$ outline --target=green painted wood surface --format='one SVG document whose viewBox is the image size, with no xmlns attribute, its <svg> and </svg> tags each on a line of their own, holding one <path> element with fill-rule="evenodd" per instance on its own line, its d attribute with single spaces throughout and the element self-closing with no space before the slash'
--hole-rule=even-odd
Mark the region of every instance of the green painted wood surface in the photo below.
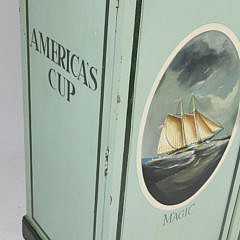
<svg viewBox="0 0 240 240">
<path fill-rule="evenodd" d="M 25 106 L 25 131 L 27 186 L 27 214 L 33 224 L 44 239 L 78 239 L 80 235 L 87 239 L 91 239 L 101 233 L 101 227 L 97 226 L 97 218 L 102 219 L 102 213 L 104 194 L 104 184 L 105 152 L 107 148 L 108 133 L 99 131 L 99 128 L 108 126 L 108 111 L 101 108 L 101 102 L 104 97 L 104 103 L 108 106 L 111 84 L 107 81 L 103 84 L 105 60 L 104 53 L 107 20 L 108 12 L 108 1 L 71 1 L 71 5 L 65 1 L 23 1 L 20 8 L 22 29 L 23 67 L 24 94 Z M 39 32 L 41 32 L 45 43 L 47 37 L 54 40 L 56 51 L 63 46 L 67 55 L 67 49 L 80 58 L 75 58 L 73 72 L 82 71 L 79 78 L 58 63 L 58 51 L 55 62 L 47 54 L 39 53 L 40 37 Z M 58 85 L 57 72 L 70 81 L 65 84 L 73 83 L 75 87 L 75 95 L 62 97 L 57 90 Z M 49 72 L 52 68 L 52 79 L 53 87 L 49 81 Z M 38 44 L 37 48 L 33 34 L 35 28 Z M 80 68 L 82 59 L 85 64 L 85 70 Z M 96 84 L 91 74 L 96 76 Z M 99 119 L 103 112 L 105 113 L 103 118 Z M 83 79 L 86 73 L 87 79 Z M 104 96 L 103 90 L 107 92 Z"/>
<path fill-rule="evenodd" d="M 237 154 L 239 147 L 239 139 L 234 139 L 231 149 L 218 172 L 206 188 L 185 207 L 194 204 L 192 215 L 179 222 L 162 227 L 163 215 L 170 212 L 153 207 L 143 195 L 138 180 L 136 162 L 138 137 L 141 118 L 148 95 L 156 76 L 175 47 L 190 33 L 200 26 L 211 23 L 224 24 L 240 38 L 240 31 L 238 25 L 238 9 L 239 3 L 235 0 L 227 1 L 205 1 L 193 2 L 186 0 L 176 2 L 142 1 L 98 1 L 72 0 L 67 2 L 62 0 L 45 1 L 21 0 L 22 52 L 24 95 L 26 171 L 27 187 L 27 217 L 43 239 L 59 240 L 64 239 L 128 240 L 163 239 L 218 239 L 222 226 L 222 240 L 227 238 L 240 182 L 240 176 L 238 170 L 232 183 Z M 81 82 L 31 47 L 28 53 L 26 38 L 29 29 L 29 44 L 32 40 L 33 27 L 75 53 L 91 65 L 98 69 L 97 76 L 98 87 L 95 92 Z M 70 103 L 49 86 L 48 72 L 51 67 L 57 70 L 75 84 L 76 92 Z M 100 110 L 101 97 L 103 54 L 104 45 L 106 49 L 106 61 L 103 109 Z M 102 135 L 99 156 L 98 147 L 99 115 L 102 111 Z M 99 159 L 98 197 L 95 199 L 96 167 Z M 29 73 L 30 77 L 31 110 L 29 113 Z M 106 21 L 106 7 L 109 2 L 109 17 Z M 28 3 L 28 19 L 26 15 L 26 3 Z M 107 20 L 107 34 L 103 36 Z M 237 232 L 237 224 L 232 227 Z M 30 73 L 27 69 L 30 61 Z M 240 134 L 239 126 L 236 135 Z M 178 212 L 186 206 L 177 209 Z M 28 121 L 31 113 L 31 122 Z M 126 179 L 122 171 L 126 173 Z M 26 19 L 29 24 L 28 29 Z"/>
<path fill-rule="evenodd" d="M 164 214 L 170 214 L 172 210 L 163 210 L 153 207 L 144 197 L 139 185 L 136 166 L 137 146 L 140 123 L 144 107 L 149 93 L 156 77 L 166 60 L 178 44 L 189 34 L 197 28 L 203 25 L 211 23 L 220 23 L 229 27 L 239 38 L 240 34 L 238 23 L 238 8 L 239 4 L 236 0 L 228 2 L 224 1 L 211 2 L 207 1 L 195 2 L 186 0 L 175 2 L 168 1 L 162 2 L 144 0 L 143 5 L 138 56 L 138 62 L 135 87 L 133 116 L 129 151 L 124 209 L 123 226 L 121 233 L 121 239 L 143 240 L 150 239 L 218 239 L 222 225 L 227 201 L 239 147 L 239 138 L 235 137 L 233 144 L 226 158 L 218 172 L 205 189 L 201 193 L 185 206 L 179 207 L 175 210 L 179 212 L 194 203 L 193 213 L 189 217 L 177 222 L 171 224 L 167 226 L 163 226 Z M 234 198 L 237 192 L 237 187 L 234 187 L 231 202 L 223 231 L 222 239 L 226 239 L 234 204 Z M 239 126 L 235 136 L 239 136 L 240 130 Z M 235 186 L 239 185 L 239 176 L 235 180 L 237 184 Z"/>
<path fill-rule="evenodd" d="M 232 197 L 233 202 L 234 200 L 236 201 L 231 204 L 235 207 L 234 208 L 233 213 L 231 219 L 230 226 L 227 233 L 227 239 L 231 240 L 232 239 L 237 239 L 239 238 L 240 228 L 240 203 L 239 205 L 240 197 L 239 186 L 237 182 L 235 184 L 235 188 L 237 188 L 238 189 L 237 194 L 237 196 Z M 240 160 L 240 152 L 239 150 L 238 157 L 238 163 Z M 240 174 L 238 170 L 237 175 L 239 175 Z M 236 177 L 237 179 L 237 176 Z"/>
</svg>

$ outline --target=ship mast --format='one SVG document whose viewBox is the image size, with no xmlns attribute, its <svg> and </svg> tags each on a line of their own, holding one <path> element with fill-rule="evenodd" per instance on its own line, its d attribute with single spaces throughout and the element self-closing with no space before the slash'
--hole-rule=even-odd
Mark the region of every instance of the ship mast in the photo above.
<svg viewBox="0 0 240 240">
<path fill-rule="evenodd" d="M 198 125 L 196 119 L 196 109 L 195 98 L 193 94 L 192 96 L 192 100 L 193 108 L 194 122 L 196 130 L 198 141 L 201 141 L 201 137 L 200 137 Z"/>
<path fill-rule="evenodd" d="M 183 139 L 183 144 L 185 147 L 186 143 L 186 138 L 184 124 L 184 119 L 183 104 L 182 99 L 180 99 L 180 104 L 181 118 L 182 127 Z"/>
<path fill-rule="evenodd" d="M 158 154 L 164 153 L 168 153 L 170 154 L 174 152 L 183 151 L 198 145 L 210 139 L 216 135 L 216 132 L 221 130 L 223 128 L 212 121 L 196 110 L 195 98 L 192 94 L 192 101 L 193 113 L 184 113 L 182 99 L 178 99 L 178 108 L 180 107 L 180 114 L 178 113 L 179 109 L 177 109 L 177 114 L 174 115 L 169 113 L 165 121 L 165 126 L 162 130 L 160 136 L 158 147 Z"/>
</svg>

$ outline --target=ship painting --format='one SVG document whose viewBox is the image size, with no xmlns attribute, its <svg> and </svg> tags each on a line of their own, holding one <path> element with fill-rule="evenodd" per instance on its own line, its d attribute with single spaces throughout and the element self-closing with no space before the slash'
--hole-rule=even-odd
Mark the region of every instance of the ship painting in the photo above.
<svg viewBox="0 0 240 240">
<path fill-rule="evenodd" d="M 192 96 L 193 113 L 183 113 L 183 105 L 181 99 L 179 100 L 180 104 L 181 111 L 180 116 L 176 115 L 168 114 L 167 118 L 164 124 L 161 125 L 162 130 L 159 142 L 158 149 L 158 155 L 165 153 L 171 154 L 187 150 L 196 146 L 199 146 L 208 140 L 212 138 L 224 128 L 218 124 L 217 124 L 206 117 L 197 110 L 196 109 L 194 96 Z"/>
<path fill-rule="evenodd" d="M 139 149 L 138 168 L 141 187 L 148 200 L 158 204 L 171 207 L 182 203 L 199 193 L 203 186 L 208 186 L 221 166 L 221 162 L 225 161 L 224 154 L 229 146 L 230 139 L 234 137 L 233 132 L 237 119 L 240 97 L 240 64 L 238 52 L 230 37 L 218 30 L 210 30 L 187 38 L 186 44 L 181 46 L 176 54 L 168 64 L 160 72 L 149 96 L 143 115 L 142 125 L 139 136 Z"/>
<path fill-rule="evenodd" d="M 192 100 L 193 111 L 190 113 L 184 113 L 181 99 L 179 100 L 180 104 L 180 114 L 168 114 L 164 123 L 160 125 L 161 131 L 156 156 L 151 158 L 142 158 L 142 167 L 144 179 L 147 187 L 155 198 L 167 205 L 174 205 L 190 197 L 210 176 L 218 164 L 228 144 L 231 134 L 226 134 L 220 137 L 216 136 L 225 128 L 219 123 L 217 123 L 196 109 L 195 98 L 193 95 Z"/>
</svg>

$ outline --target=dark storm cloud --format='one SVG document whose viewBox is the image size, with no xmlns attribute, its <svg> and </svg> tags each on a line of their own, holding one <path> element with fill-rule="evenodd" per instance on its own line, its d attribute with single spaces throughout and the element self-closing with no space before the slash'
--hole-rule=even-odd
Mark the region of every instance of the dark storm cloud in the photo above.
<svg viewBox="0 0 240 240">
<path fill-rule="evenodd" d="M 179 52 L 173 61 L 170 67 L 171 70 L 177 72 L 181 72 L 177 80 L 181 86 L 186 87 L 191 87 L 197 83 L 206 80 L 211 74 L 224 67 L 225 71 L 230 69 L 235 53 L 228 48 L 229 44 L 227 39 L 223 45 L 222 51 L 218 52 L 217 50 L 210 47 L 208 43 L 201 39 L 193 41 L 195 42 L 189 45 L 188 45 Z"/>
</svg>

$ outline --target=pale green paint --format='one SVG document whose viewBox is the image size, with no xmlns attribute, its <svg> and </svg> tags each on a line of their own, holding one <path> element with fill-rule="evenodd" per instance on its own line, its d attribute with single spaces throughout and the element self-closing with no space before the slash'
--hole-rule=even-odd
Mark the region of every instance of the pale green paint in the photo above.
<svg viewBox="0 0 240 240">
<path fill-rule="evenodd" d="M 230 215 L 229 218 L 230 220 L 230 216 L 231 218 L 230 226 L 227 232 L 227 230 L 226 229 L 227 239 L 231 240 L 232 239 L 238 239 L 238 237 L 240 233 L 240 192 L 239 183 L 237 180 L 235 183 L 235 189 L 237 189 L 239 190 L 234 192 L 234 196 L 232 198 L 231 211 L 233 211 L 232 218 Z M 238 171 L 237 174 L 237 179 L 239 179 L 240 171 Z"/>
<path fill-rule="evenodd" d="M 126 118 L 128 99 L 128 90 L 131 66 L 132 47 L 134 27 L 136 1 L 120 1 L 120 8 L 118 9 L 116 33 L 115 48 L 115 54 L 112 79 L 113 79 L 111 113 L 110 136 L 110 140 L 109 144 L 110 148 L 109 165 L 109 172 L 106 187 L 106 200 L 104 216 L 103 240 L 108 239 L 116 239 L 116 235 L 118 216 L 119 200 L 120 194 L 121 176 L 124 142 L 126 124 Z M 117 103 L 117 94 L 120 98 L 120 103 Z M 110 205 L 110 196 L 112 198 L 112 202 Z M 110 14 L 114 17 L 114 11 Z M 111 40 L 110 34 L 109 36 Z"/>
<path fill-rule="evenodd" d="M 234 208 L 234 212 L 232 217 L 231 222 L 230 228 L 228 234 L 228 239 L 237 239 L 239 235 L 240 231 L 239 227 L 240 225 L 240 218 L 239 214 L 240 214 L 239 193 L 238 194 L 238 198 L 236 202 L 236 204 Z"/>
<path fill-rule="evenodd" d="M 105 15 L 105 1 L 71 1 L 71 5 L 65 1 L 29 1 L 29 32 L 30 42 L 33 28 L 58 42 L 75 53 L 98 69 L 98 90 L 93 92 L 46 58 L 30 47 L 32 120 L 33 172 L 33 196 L 34 218 L 41 226 L 51 239 L 77 239 L 81 236 L 91 240 L 93 232 L 95 190 L 98 137 L 98 128 L 101 86 L 102 62 Z M 28 103 L 27 92 L 28 86 L 27 82 L 26 43 L 25 0 L 21 4 L 22 26 L 22 34 L 23 56 L 23 74 L 25 105 L 25 128 L 27 183 L 27 218 L 32 219 L 31 213 L 30 180 Z M 70 104 L 55 91 L 50 88 L 48 80 L 48 70 L 52 67 L 60 72 L 76 85 L 76 93 Z M 100 174 L 98 219 L 102 219 L 102 212 L 104 193 L 104 177 L 105 152 L 108 134 L 104 132 L 102 139 Z M 105 101 L 109 102 L 111 87 L 106 80 L 106 92 Z M 108 113 L 104 108 L 103 130 L 108 124 Z M 34 221 L 31 223 L 39 230 Z"/>
<path fill-rule="evenodd" d="M 136 167 L 136 147 L 141 117 L 146 100 L 155 78 L 165 61 L 177 44 L 196 28 L 205 24 L 215 22 L 222 23 L 232 29 L 234 33 L 240 36 L 237 20 L 238 5 L 237 1 L 205 1 L 193 2 L 188 0 L 178 1 L 149 1 L 145 0 L 143 4 L 143 11 L 137 74 L 136 80 L 133 119 L 128 171 L 122 240 L 167 239 L 217 239 L 225 207 L 239 144 L 237 138 L 228 156 L 218 173 L 208 186 L 194 201 L 195 205 L 193 215 L 176 224 L 163 228 L 161 224 L 164 211 L 155 209 L 144 197 L 139 186 Z M 88 89 L 83 86 L 79 86 L 79 93 L 75 101 L 69 105 L 53 92 L 49 92 L 47 102 L 43 105 L 41 91 L 35 91 L 33 105 L 39 106 L 34 111 L 33 123 L 39 124 L 33 131 L 35 137 L 33 139 L 39 148 L 34 150 L 34 155 L 38 161 L 34 162 L 35 176 L 36 185 L 34 194 L 35 198 L 36 218 L 51 237 L 51 240 L 70 239 L 92 239 L 93 210 L 95 177 L 96 145 L 95 137 L 90 149 L 86 143 L 84 155 L 79 149 L 72 148 L 77 140 L 79 144 L 84 143 L 82 136 L 97 137 L 98 111 L 91 113 L 91 107 L 86 108 L 87 99 L 91 98 L 92 107 L 98 105 L 99 91 L 91 95 Z M 99 192 L 99 201 L 96 240 L 114 240 L 116 235 L 119 201 L 127 106 L 135 12 L 136 1 L 120 1 L 120 6 L 117 11 L 115 2 L 111 2 L 110 9 L 106 72 L 105 99 L 103 121 L 103 132 L 100 171 Z M 103 30 L 103 18 L 105 11 L 105 1 L 79 1 L 75 0 L 70 3 L 55 0 L 50 2 L 44 1 L 35 1 L 31 7 L 30 26 L 41 30 L 80 55 L 85 59 L 93 61 L 101 72 Z M 45 240 L 44 235 L 31 219 L 29 147 L 26 56 L 25 1 L 21 2 L 24 94 L 25 102 L 25 131 L 27 187 L 27 215 L 35 228 Z M 42 78 L 36 77 L 37 82 L 45 92 L 50 91 L 44 84 L 48 67 L 47 60 L 31 51 L 31 57 L 38 66 L 32 69 L 33 74 Z M 240 180 L 239 173 L 235 183 L 224 234 L 225 240 L 231 218 Z M 47 146 L 47 141 L 56 141 L 58 145 L 66 144 L 66 148 L 57 150 L 62 152 L 58 157 L 62 159 L 60 165 L 57 156 L 57 152 L 53 153 Z M 41 108 L 54 118 L 58 115 L 61 121 L 53 124 L 39 112 Z M 110 150 L 107 179 L 104 175 L 105 161 L 105 151 L 108 145 Z M 97 29 L 97 38 L 93 37 L 87 28 L 86 19 L 91 19 L 88 24 Z M 61 124 L 64 137 L 68 136 L 69 141 L 58 136 L 58 128 Z M 45 138 L 47 131 L 46 126 L 57 135 Z M 79 122 L 86 122 L 92 127 L 78 128 Z M 53 155 L 53 159 L 42 158 L 43 151 Z M 92 116 L 90 120 L 86 118 L 82 119 L 83 112 Z M 64 130 L 64 124 L 72 123 L 68 131 Z M 63 158 L 64 154 L 70 156 L 68 162 Z M 50 166 L 54 167 L 55 171 L 50 171 Z M 74 118 L 68 116 L 74 112 Z M 94 44 L 87 44 L 89 39 Z M 121 101 L 117 103 L 118 94 Z M 67 153 L 68 149 L 72 149 L 71 153 Z M 93 161 L 85 161 L 86 157 Z M 51 115 L 51 110 L 57 114 Z M 54 17 L 48 18 L 52 13 Z"/>
<path fill-rule="evenodd" d="M 239 3 L 236 1 L 202 1 L 194 2 L 189 0 L 179 1 L 150 1 L 144 0 L 143 6 L 141 33 L 140 39 L 136 85 L 134 100 L 133 124 L 130 149 L 128 172 L 124 213 L 124 222 L 122 236 L 122 240 L 169 239 L 204 239 L 208 240 L 218 239 L 227 200 L 233 172 L 239 147 L 239 139 L 236 137 L 228 154 L 223 164 L 215 176 L 209 184 L 192 202 L 196 204 L 192 211 L 192 215 L 176 223 L 163 227 L 163 215 L 171 211 L 160 210 L 153 207 L 144 196 L 139 186 L 136 165 L 137 145 L 140 123 L 143 111 L 149 92 L 156 77 L 167 58 L 179 43 L 189 34 L 200 26 L 210 23 L 220 23 L 226 25 L 239 37 L 240 33 L 238 25 L 238 9 Z M 229 225 L 229 220 L 226 220 L 226 230 Z M 229 214 L 231 216 L 232 205 L 231 204 Z M 240 128 L 235 136 L 239 136 Z M 234 187 L 233 196 L 237 189 Z"/>
<path fill-rule="evenodd" d="M 29 141 L 29 120 L 28 116 L 29 114 L 28 107 L 27 102 L 28 104 L 28 85 L 26 80 L 28 75 L 27 72 L 27 58 L 26 37 L 26 10 L 25 1 L 20 1 L 21 32 L 21 36 L 22 58 L 22 71 L 23 87 L 24 109 L 24 128 L 25 150 L 25 166 L 26 172 L 25 170 L 26 176 L 26 212 L 28 220 L 29 220 L 42 239 L 45 239 L 43 234 L 36 224 L 32 221 L 31 210 L 31 193 L 30 172 L 30 162 Z"/>
</svg>

